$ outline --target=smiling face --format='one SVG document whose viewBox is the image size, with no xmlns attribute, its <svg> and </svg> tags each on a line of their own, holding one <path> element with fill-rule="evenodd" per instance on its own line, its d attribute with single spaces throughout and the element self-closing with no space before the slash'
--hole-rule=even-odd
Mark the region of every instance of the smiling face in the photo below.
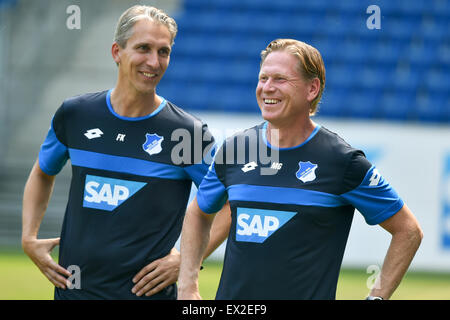
<svg viewBox="0 0 450 320">
<path fill-rule="evenodd" d="M 156 87 L 164 74 L 169 64 L 172 38 L 170 33 L 167 27 L 159 23 L 146 19 L 141 19 L 135 23 L 133 30 L 133 34 L 128 40 L 124 49 L 115 42 L 112 47 L 112 53 L 114 60 L 119 65 L 119 75 L 118 86 L 124 86 L 131 90 L 133 90 L 137 93 L 155 93 Z"/>
<path fill-rule="evenodd" d="M 276 125 L 283 125 L 291 123 L 300 117 L 309 117 L 309 112 L 311 103 L 317 95 L 318 91 L 317 84 L 318 79 L 312 81 L 308 81 L 303 78 L 300 72 L 298 59 L 287 51 L 279 50 L 270 53 L 265 59 L 261 66 L 258 84 L 256 90 L 256 96 L 263 118 Z"/>
</svg>

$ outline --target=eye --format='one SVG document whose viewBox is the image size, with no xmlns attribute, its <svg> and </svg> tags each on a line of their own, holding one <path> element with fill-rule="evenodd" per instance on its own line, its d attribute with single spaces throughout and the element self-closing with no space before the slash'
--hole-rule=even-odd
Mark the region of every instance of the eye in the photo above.
<svg viewBox="0 0 450 320">
<path fill-rule="evenodd" d="M 170 54 L 170 49 L 168 48 L 163 48 L 159 50 L 159 54 L 164 57 L 168 57 Z"/>
<path fill-rule="evenodd" d="M 145 44 L 139 46 L 136 48 L 140 51 L 147 51 L 149 50 L 149 46 Z"/>
</svg>

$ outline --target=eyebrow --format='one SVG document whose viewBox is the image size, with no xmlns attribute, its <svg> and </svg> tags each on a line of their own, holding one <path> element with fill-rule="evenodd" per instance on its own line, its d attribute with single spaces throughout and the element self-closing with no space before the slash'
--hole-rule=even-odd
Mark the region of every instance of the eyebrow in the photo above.
<svg viewBox="0 0 450 320">
<path fill-rule="evenodd" d="M 259 75 L 259 77 L 263 76 L 267 76 L 269 75 L 275 77 L 282 77 L 289 78 L 289 76 L 288 75 L 277 72 L 275 73 L 271 73 L 267 74 L 266 72 L 260 72 Z"/>
<path fill-rule="evenodd" d="M 144 45 L 149 46 L 147 47 L 152 47 L 151 43 L 147 42 L 140 42 L 134 45 L 136 46 L 133 47 L 137 48 Z M 165 45 L 157 49 L 160 50 L 166 50 L 170 52 L 171 52 L 171 50 L 170 46 L 165 46 Z"/>
<path fill-rule="evenodd" d="M 161 47 L 159 50 L 163 49 L 164 50 L 168 50 L 166 51 L 171 52 L 171 47 L 165 46 Z"/>
</svg>

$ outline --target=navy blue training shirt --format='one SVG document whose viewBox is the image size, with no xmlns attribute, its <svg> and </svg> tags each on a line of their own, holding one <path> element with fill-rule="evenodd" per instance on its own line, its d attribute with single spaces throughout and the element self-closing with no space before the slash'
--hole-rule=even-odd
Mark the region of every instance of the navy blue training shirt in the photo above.
<svg viewBox="0 0 450 320">
<path fill-rule="evenodd" d="M 403 202 L 374 166 L 366 159 L 364 153 L 353 148 L 337 135 L 323 127 L 317 126 L 308 139 L 299 146 L 279 149 L 270 146 L 265 136 L 267 122 L 230 137 L 216 154 L 214 162 L 200 186 L 197 196 L 199 206 L 206 213 L 217 212 L 228 198 L 231 207 L 232 221 L 226 249 L 222 274 L 216 299 L 334 299 L 340 268 L 355 208 L 361 212 L 369 225 L 378 224 L 398 212 L 403 207 Z"/>
<path fill-rule="evenodd" d="M 49 175 L 56 175 L 70 158 L 72 168 L 72 179 L 69 197 L 62 228 L 59 256 L 59 264 L 65 268 L 76 266 L 80 271 L 80 289 L 55 289 L 55 299 L 138 299 L 131 291 L 133 286 L 132 279 L 145 265 L 168 254 L 179 237 L 192 183 L 199 185 L 208 169 L 208 159 L 213 151 L 213 139 L 206 126 L 198 119 L 164 99 L 159 107 L 150 115 L 137 118 L 123 117 L 115 113 L 110 104 L 110 90 L 75 97 L 66 100 L 55 114 L 49 131 L 39 153 L 39 167 Z M 176 286 L 172 284 L 154 296 L 139 299 L 176 299 Z"/>
</svg>

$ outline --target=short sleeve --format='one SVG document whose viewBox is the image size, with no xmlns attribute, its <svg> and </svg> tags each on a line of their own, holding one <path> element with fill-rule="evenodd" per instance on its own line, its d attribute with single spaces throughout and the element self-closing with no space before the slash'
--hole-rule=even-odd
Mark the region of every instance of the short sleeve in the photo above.
<svg viewBox="0 0 450 320">
<path fill-rule="evenodd" d="M 367 223 L 371 225 L 379 224 L 395 214 L 403 207 L 404 203 L 397 193 L 383 177 L 375 166 L 374 166 L 366 159 L 362 153 L 356 153 L 352 158 L 345 174 L 344 183 L 352 189 L 345 193 L 341 194 L 341 197 L 354 206 L 364 217 Z"/>
<path fill-rule="evenodd" d="M 198 163 L 194 163 L 184 168 L 185 171 L 192 180 L 198 189 L 203 179 L 207 173 L 209 167 L 213 160 L 215 154 L 216 148 L 215 141 L 207 126 L 203 124 L 202 129 L 202 158 Z M 193 144 L 197 143 L 195 140 Z M 192 151 L 195 152 L 195 150 Z"/>
<path fill-rule="evenodd" d="M 45 139 L 40 149 L 39 156 L 39 165 L 42 171 L 49 175 L 55 175 L 60 172 L 66 163 L 69 157 L 68 147 L 60 140 L 63 140 L 63 124 L 62 107 L 60 107 L 53 117 L 49 130 Z"/>
<path fill-rule="evenodd" d="M 199 188 L 197 195 L 197 199 L 200 209 L 206 213 L 214 213 L 220 210 L 228 199 L 228 196 L 226 188 L 222 181 L 221 177 L 220 179 L 216 171 L 216 165 L 217 165 L 214 161 L 209 168 L 208 172 L 202 181 Z M 220 148 L 216 155 L 222 153 L 222 148 Z"/>
</svg>

